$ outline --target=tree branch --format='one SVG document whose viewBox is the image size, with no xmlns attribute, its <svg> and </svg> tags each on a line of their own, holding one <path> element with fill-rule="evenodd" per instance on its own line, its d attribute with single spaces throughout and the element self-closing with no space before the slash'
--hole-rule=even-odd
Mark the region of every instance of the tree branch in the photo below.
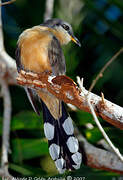
<svg viewBox="0 0 123 180">
<path fill-rule="evenodd" d="M 0 6 L 7 5 L 12 3 L 16 1 L 17 0 L 11 0 L 6 2 L 0 3 Z"/>
<path fill-rule="evenodd" d="M 45 7 L 46 5 L 44 16 L 44 21 L 51 18 L 53 14 L 53 12 L 54 0 L 46 0 L 46 4 Z"/>
<path fill-rule="evenodd" d="M 21 71 L 18 76 L 17 79 L 18 84 L 25 86 L 28 86 L 34 88 L 47 88 L 48 91 L 59 99 L 63 100 L 65 103 L 69 103 L 73 105 L 74 105 L 80 109 L 85 111 L 91 113 L 85 95 L 89 94 L 88 93 L 88 92 L 83 86 L 82 92 L 81 92 L 76 84 L 73 80 L 68 77 L 64 75 L 60 76 L 51 76 L 51 74 L 46 73 L 38 74 L 30 72 Z M 90 92 L 91 99 L 90 100 L 91 103 L 97 115 L 101 117 L 106 121 L 120 129 L 123 129 L 123 108 L 105 99 L 105 100 L 98 96 Z"/>
<path fill-rule="evenodd" d="M 9 176 L 8 169 L 8 160 L 9 144 L 10 129 L 11 113 L 11 99 L 7 83 L 6 83 L 5 79 L 0 78 L 2 79 L 0 79 L 0 83 L 2 90 L 1 88 L 1 93 L 3 97 L 4 105 L 3 121 L 3 125 L 2 142 L 2 149 L 1 164 L 2 172 L 4 172 L 5 177 L 8 176 Z"/>
<path fill-rule="evenodd" d="M 8 82 L 10 84 L 14 84 L 16 83 L 16 79 L 17 73 L 15 60 L 9 56 L 6 52 L 4 47 L 4 43 L 2 42 L 4 42 L 3 38 L 2 25 L 1 11 L 1 7 L 0 9 L 0 69 L 2 73 L 2 77 L 4 76 Z M 1 0 L 0 0 L 0 4 L 1 4 Z M 0 76 L 1 78 L 1 74 L 0 72 Z"/>
<path fill-rule="evenodd" d="M 13 176 L 12 176 L 8 173 L 5 174 L 4 170 L 0 168 L 0 177 L 4 178 L 1 180 L 5 180 L 4 179 L 7 180 L 13 180 Z M 5 179 L 5 178 L 6 178 L 7 179 Z"/>
<path fill-rule="evenodd" d="M 105 139 L 108 143 L 112 149 L 120 159 L 123 163 L 123 156 L 120 154 L 119 149 L 116 148 L 111 141 L 104 130 L 99 121 L 97 117 L 93 107 L 91 103 L 90 104 L 91 95 L 90 97 L 90 92 L 86 95 L 85 96 L 85 97 L 87 101 L 89 107 L 94 120 L 100 131 Z M 83 79 L 81 80 L 79 76 L 77 80 L 77 81 L 82 92 L 83 88 Z M 104 97 L 105 96 L 102 96 L 102 100 L 103 104 L 105 104 Z"/>
<path fill-rule="evenodd" d="M 114 172 L 118 173 L 123 174 L 123 164 L 121 160 L 113 153 L 96 147 L 87 142 L 87 141 L 81 134 L 78 130 L 79 129 L 75 128 L 75 134 L 77 137 L 77 138 L 79 141 L 81 149 L 84 151 L 85 158 L 85 160 L 83 156 L 83 158 L 86 165 L 91 167 L 94 168 L 101 169 Z"/>
<path fill-rule="evenodd" d="M 12 83 L 15 84 L 16 82 L 16 78 L 15 80 L 17 73 L 15 61 L 6 53 L 4 46 L 3 39 L 2 25 L 1 12 L 1 7 L 0 9 L 0 79 L 1 91 L 1 95 L 3 98 L 4 105 L 3 120 L 3 125 L 2 142 L 2 152 L 1 161 L 0 176 L 1 176 L 8 179 L 12 179 L 12 176 L 9 174 L 8 169 L 8 160 L 9 142 L 10 130 L 11 112 L 11 99 L 8 86 L 8 83 Z M 1 4 L 1 0 L 0 0 L 0 4 Z"/>
</svg>

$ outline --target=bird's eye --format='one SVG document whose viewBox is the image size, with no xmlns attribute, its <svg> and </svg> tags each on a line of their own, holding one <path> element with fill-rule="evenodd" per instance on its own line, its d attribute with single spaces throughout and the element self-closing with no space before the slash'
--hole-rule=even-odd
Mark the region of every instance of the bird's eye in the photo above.
<svg viewBox="0 0 123 180">
<path fill-rule="evenodd" d="M 62 26 L 67 32 L 69 30 L 69 26 L 65 24 L 63 24 Z"/>
</svg>

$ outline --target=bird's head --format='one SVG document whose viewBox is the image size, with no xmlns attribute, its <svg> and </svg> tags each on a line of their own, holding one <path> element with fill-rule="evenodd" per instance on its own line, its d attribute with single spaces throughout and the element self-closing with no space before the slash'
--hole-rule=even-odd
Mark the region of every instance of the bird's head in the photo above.
<svg viewBox="0 0 123 180">
<path fill-rule="evenodd" d="M 81 45 L 78 39 L 74 36 L 72 28 L 70 24 L 60 19 L 50 19 L 46 20 L 43 24 L 40 25 L 46 26 L 50 28 L 51 28 L 51 30 L 59 40 L 61 43 L 62 44 L 66 44 L 72 40 L 74 42 L 78 45 L 81 46 Z"/>
</svg>

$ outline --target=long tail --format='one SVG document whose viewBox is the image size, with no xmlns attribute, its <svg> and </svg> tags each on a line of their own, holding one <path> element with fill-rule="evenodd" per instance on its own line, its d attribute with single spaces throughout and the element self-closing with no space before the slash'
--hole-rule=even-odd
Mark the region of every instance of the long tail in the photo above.
<svg viewBox="0 0 123 180">
<path fill-rule="evenodd" d="M 42 102 L 42 106 L 44 123 L 44 131 L 45 135 L 48 140 L 49 148 L 49 152 L 51 156 L 51 157 L 55 162 L 55 164 L 57 168 L 60 173 L 65 173 L 63 172 L 67 169 L 70 170 L 79 169 L 81 164 L 82 158 L 82 156 L 80 152 L 79 151 L 79 145 L 78 141 L 75 137 L 74 134 L 74 130 L 72 122 L 72 120 L 68 114 L 62 101 L 62 114 L 61 118 L 57 120 L 55 119 L 54 118 L 49 111 L 46 105 Z"/>
</svg>

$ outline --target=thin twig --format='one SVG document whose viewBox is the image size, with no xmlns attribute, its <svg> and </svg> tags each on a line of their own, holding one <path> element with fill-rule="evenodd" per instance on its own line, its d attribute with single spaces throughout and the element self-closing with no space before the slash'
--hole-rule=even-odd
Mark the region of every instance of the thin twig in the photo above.
<svg viewBox="0 0 123 180">
<path fill-rule="evenodd" d="M 3 120 L 3 126 L 2 141 L 2 149 L 1 164 L 2 168 L 6 175 L 7 173 L 8 175 L 8 158 L 9 144 L 10 128 L 11 112 L 11 99 L 9 90 L 8 85 L 5 80 L 6 79 L 2 79 L 1 77 L 0 82 L 2 90 L 2 94 L 4 103 L 4 107 Z"/>
<path fill-rule="evenodd" d="M 89 106 L 94 119 L 100 131 L 104 137 L 105 139 L 108 143 L 112 149 L 116 154 L 123 163 L 123 157 L 119 151 L 119 149 L 115 147 L 105 132 L 100 123 L 93 108 L 90 102 L 90 98 L 88 97 L 87 96 L 87 101 Z"/>
<path fill-rule="evenodd" d="M 85 95 L 85 96 L 87 100 L 88 105 L 90 108 L 90 110 L 94 119 L 94 120 L 96 123 L 100 131 L 104 137 L 105 139 L 116 154 L 120 159 L 123 163 L 123 157 L 120 153 L 119 151 L 113 144 L 105 132 L 100 123 L 97 117 L 93 107 L 91 103 L 90 102 L 90 97 L 91 99 L 90 93 L 86 94 Z M 77 76 L 77 81 L 82 92 L 83 90 L 83 89 L 82 85 L 83 81 L 81 82 L 80 78 L 78 77 Z"/>
<path fill-rule="evenodd" d="M 87 100 L 87 102 L 89 106 L 94 119 L 98 127 L 105 139 L 108 143 L 112 149 L 117 155 L 121 160 L 123 163 L 123 157 L 119 151 L 120 150 L 116 148 L 111 141 L 105 132 L 100 123 L 97 117 L 93 107 L 91 103 L 90 104 L 90 99 L 89 92 L 91 92 L 91 91 L 99 79 L 101 77 L 102 77 L 104 72 L 113 61 L 123 52 L 123 47 L 109 60 L 101 70 L 94 80 L 93 81 L 89 89 L 88 94 L 87 96 L 86 94 Z M 104 101 L 104 96 L 102 92 L 102 98 L 103 104 L 105 104 Z"/>
<path fill-rule="evenodd" d="M 102 77 L 104 72 L 113 61 L 122 53 L 123 53 L 123 47 L 110 59 L 100 71 L 94 80 L 93 80 L 88 92 L 88 93 L 92 91 L 92 90 L 99 79 L 101 77 Z"/>
<path fill-rule="evenodd" d="M 114 153 L 112 149 L 105 139 L 104 138 L 100 140 L 96 143 L 99 145 L 100 145 L 106 150 Z"/>
<path fill-rule="evenodd" d="M 11 4 L 17 0 L 11 0 L 6 2 L 0 3 L 0 6 Z"/>
</svg>

